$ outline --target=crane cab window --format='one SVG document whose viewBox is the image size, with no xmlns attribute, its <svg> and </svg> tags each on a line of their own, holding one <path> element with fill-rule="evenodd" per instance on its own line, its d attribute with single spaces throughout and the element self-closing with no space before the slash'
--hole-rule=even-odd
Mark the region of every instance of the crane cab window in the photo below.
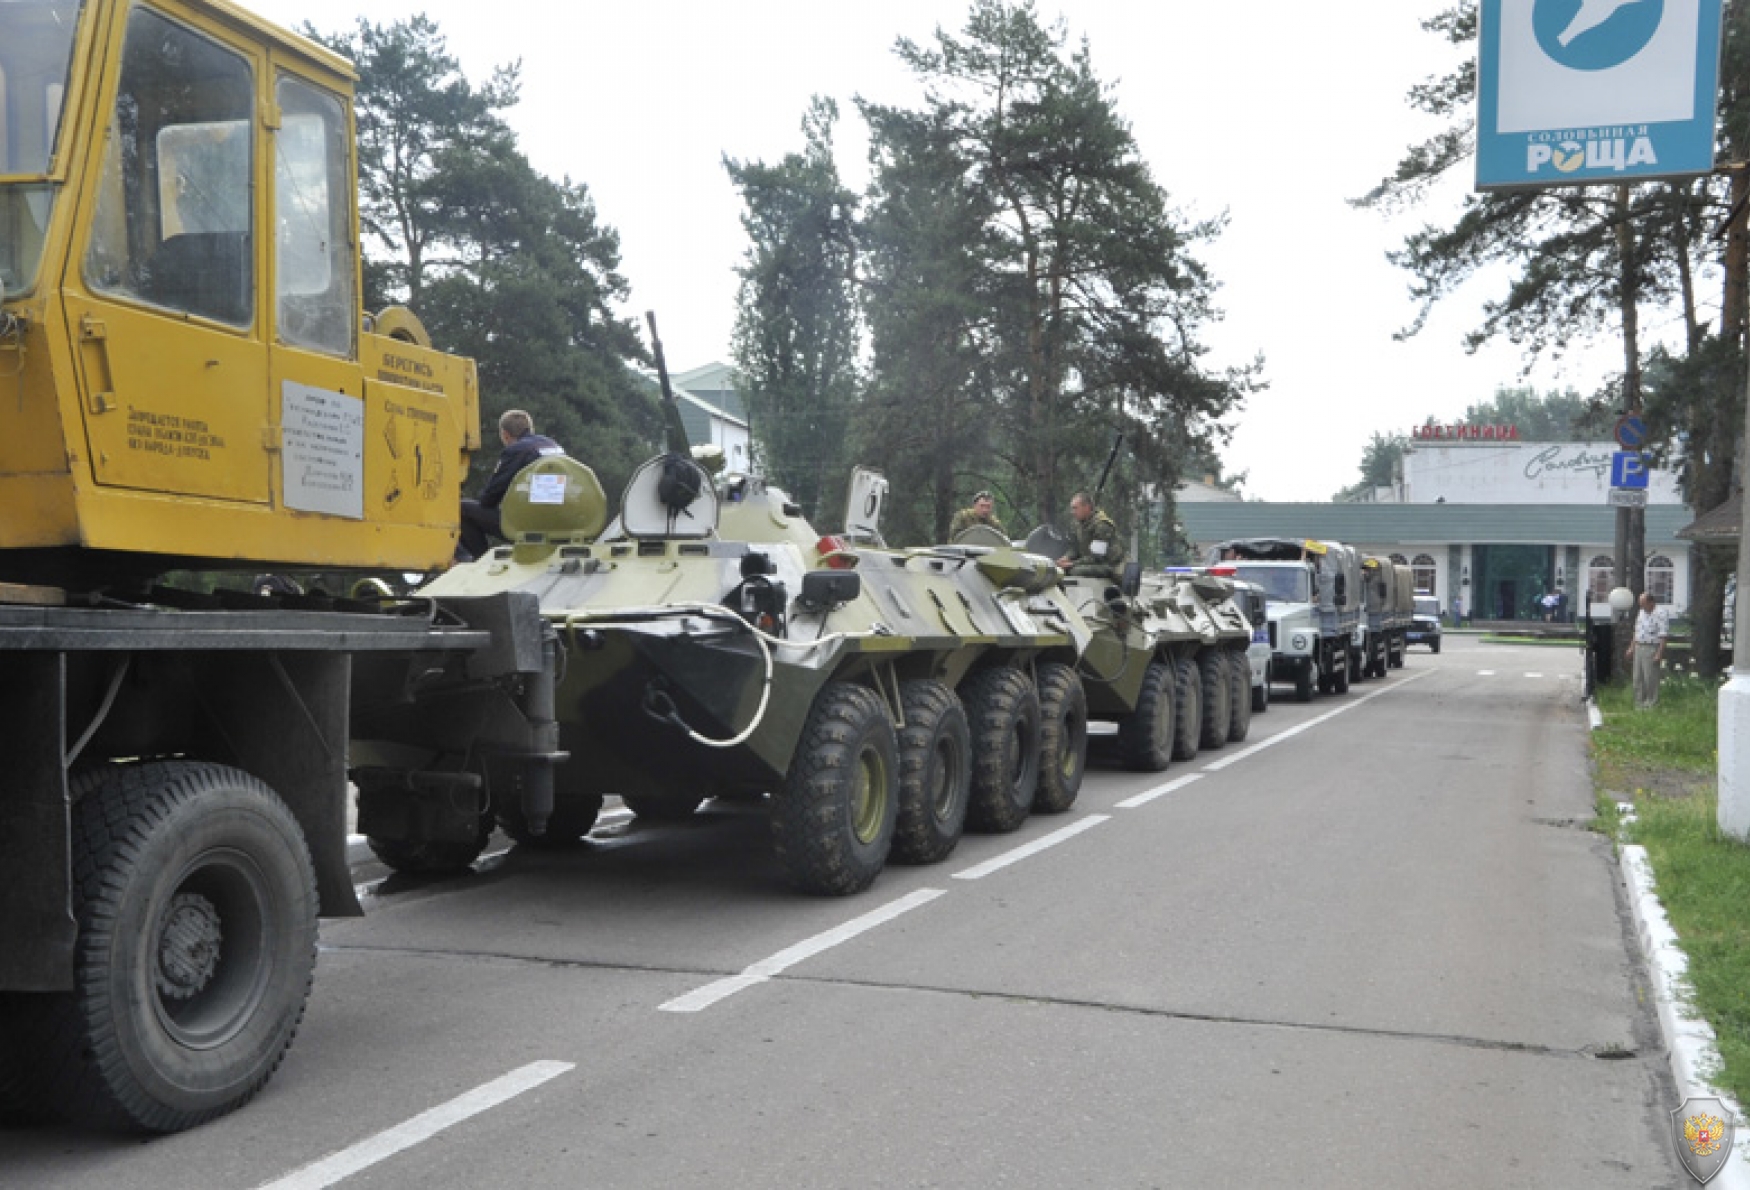
<svg viewBox="0 0 1750 1190">
<path fill-rule="evenodd" d="M 85 259 L 85 278 L 94 289 L 238 327 L 250 325 L 254 314 L 252 72 L 245 57 L 148 9 L 136 8 L 129 17 L 119 86 L 111 121 L 93 231 Z"/>
<path fill-rule="evenodd" d="M 56 190 L 47 180 L 59 148 L 63 107 L 82 7 L 80 0 L 33 0 L 29 3 L 0 3 L 0 176 L 10 180 L 0 181 L 0 288 L 11 295 L 33 288 Z"/>
<path fill-rule="evenodd" d="M 337 97 L 290 77 L 282 77 L 276 89 L 282 124 L 275 137 L 275 226 L 278 336 L 286 344 L 351 357 L 356 316 L 345 109 Z"/>
</svg>

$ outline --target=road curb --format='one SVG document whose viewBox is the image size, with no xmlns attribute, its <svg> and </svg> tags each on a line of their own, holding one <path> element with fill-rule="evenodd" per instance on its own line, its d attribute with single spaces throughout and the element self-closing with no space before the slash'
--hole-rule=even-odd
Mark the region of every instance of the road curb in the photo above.
<svg viewBox="0 0 1750 1190">
<path fill-rule="evenodd" d="M 1590 728 L 1595 731 L 1603 727 L 1603 718 L 1595 700 L 1588 698 L 1585 702 Z"/>
<path fill-rule="evenodd" d="M 1657 897 L 1653 874 L 1645 849 L 1635 844 L 1620 847 L 1620 866 L 1635 919 L 1637 937 L 1651 973 L 1656 1010 L 1679 1100 L 1700 1096 L 1718 1097 L 1737 1122 L 1734 1140 L 1735 1157 L 1708 1184 L 1711 1190 L 1750 1190 L 1750 1130 L 1736 1101 L 1710 1084 L 1705 1073 L 1719 1065 L 1715 1033 L 1705 1020 L 1695 1015 L 1688 1002 L 1687 959 Z"/>
</svg>

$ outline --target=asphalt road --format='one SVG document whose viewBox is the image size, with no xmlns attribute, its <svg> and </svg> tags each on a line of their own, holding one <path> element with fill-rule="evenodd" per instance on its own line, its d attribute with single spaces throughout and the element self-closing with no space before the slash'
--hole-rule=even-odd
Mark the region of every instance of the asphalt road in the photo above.
<svg viewBox="0 0 1750 1190">
<path fill-rule="evenodd" d="M 1406 669 L 1305 706 L 1282 700 L 1255 721 L 1250 739 L 1151 776 L 1097 768 L 1070 814 L 1032 820 L 1016 835 L 969 837 L 945 864 L 889 870 L 868 893 L 839 901 L 796 897 L 780 887 L 757 809 L 713 807 L 686 824 L 653 828 L 611 818 L 587 850 L 563 855 L 511 852 L 464 881 L 382 884 L 362 920 L 325 923 L 316 988 L 298 1041 L 270 1086 L 245 1110 L 188 1134 L 143 1142 L 60 1130 L 0 1130 L 0 1186 L 165 1190 L 193 1187 L 1160 1187 L 1678 1187 L 1689 1185 L 1665 1131 L 1675 1099 L 1607 841 L 1591 831 L 1578 651 L 1489 646 L 1451 637 L 1440 657 L 1414 650 Z"/>
</svg>

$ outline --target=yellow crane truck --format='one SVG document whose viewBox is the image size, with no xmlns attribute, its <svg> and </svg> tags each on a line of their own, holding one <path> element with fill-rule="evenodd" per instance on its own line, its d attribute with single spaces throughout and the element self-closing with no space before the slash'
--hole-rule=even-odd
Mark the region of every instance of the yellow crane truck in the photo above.
<svg viewBox="0 0 1750 1190">
<path fill-rule="evenodd" d="M 166 571 L 427 571 L 448 564 L 456 536 L 460 482 L 480 434 L 474 364 L 436 351 L 408 311 L 362 312 L 352 70 L 347 62 L 222 0 L 0 0 L 0 732 L 10 776 L 0 788 L 0 1113 L 34 1112 L 155 1132 L 183 1129 L 238 1106 L 265 1084 L 292 1041 L 311 984 L 318 916 L 359 913 L 345 857 L 348 763 L 357 764 L 363 723 L 405 720 L 384 710 L 423 697 L 428 725 L 464 752 L 492 751 L 535 834 L 551 809 L 553 645 L 528 595 L 354 606 L 348 600 L 175 592 L 157 581 Z M 478 848 L 482 780 L 477 756 L 451 756 L 416 770 L 380 767 L 373 780 L 402 789 L 387 807 L 427 847 Z M 397 740 L 373 740 L 374 755 L 393 758 Z"/>
</svg>

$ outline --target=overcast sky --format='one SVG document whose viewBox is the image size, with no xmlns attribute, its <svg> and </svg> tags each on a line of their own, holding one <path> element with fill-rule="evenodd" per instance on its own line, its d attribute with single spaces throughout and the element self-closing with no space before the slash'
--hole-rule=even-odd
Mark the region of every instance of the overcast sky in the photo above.
<svg viewBox="0 0 1750 1190">
<path fill-rule="evenodd" d="M 1413 316 L 1405 276 L 1384 259 L 1421 220 L 1449 216 L 1469 178 L 1447 190 L 1436 207 L 1397 222 L 1347 205 L 1390 170 L 1405 147 L 1437 127 L 1405 104 L 1408 88 L 1455 65 L 1453 50 L 1420 26 L 1445 0 L 1263 0 L 1250 4 L 1182 0 L 1040 0 L 1042 17 L 1064 17 L 1072 39 L 1087 37 L 1097 74 L 1109 83 L 1157 180 L 1190 217 L 1228 216 L 1227 231 L 1200 252 L 1218 282 L 1225 319 L 1205 336 L 1216 368 L 1263 356 L 1268 387 L 1235 416 L 1227 469 L 1247 473 L 1246 494 L 1269 500 L 1323 500 L 1358 477 L 1357 464 L 1372 432 L 1403 432 L 1426 415 L 1452 419 L 1503 383 L 1518 383 L 1522 360 L 1507 343 L 1470 356 L 1460 344 L 1490 289 L 1482 284 L 1454 299 L 1408 344 L 1392 338 Z M 775 160 L 801 146 L 800 120 L 812 94 L 830 95 L 840 102 L 839 167 L 853 187 L 865 182 L 864 142 L 851 98 L 914 104 L 922 92 L 891 53 L 896 37 L 929 40 L 938 26 L 959 32 L 968 6 L 943 0 L 639 0 L 423 0 L 243 0 L 271 20 L 333 32 L 351 27 L 362 12 L 379 25 L 423 11 L 436 22 L 472 79 L 520 58 L 523 102 L 507 116 L 537 169 L 588 185 L 603 222 L 619 231 L 633 317 L 656 310 L 670 367 L 678 371 L 727 358 L 742 237 L 738 201 L 720 159 Z M 1606 345 L 1532 372 L 1530 384 L 1591 390 L 1613 362 Z"/>
</svg>

